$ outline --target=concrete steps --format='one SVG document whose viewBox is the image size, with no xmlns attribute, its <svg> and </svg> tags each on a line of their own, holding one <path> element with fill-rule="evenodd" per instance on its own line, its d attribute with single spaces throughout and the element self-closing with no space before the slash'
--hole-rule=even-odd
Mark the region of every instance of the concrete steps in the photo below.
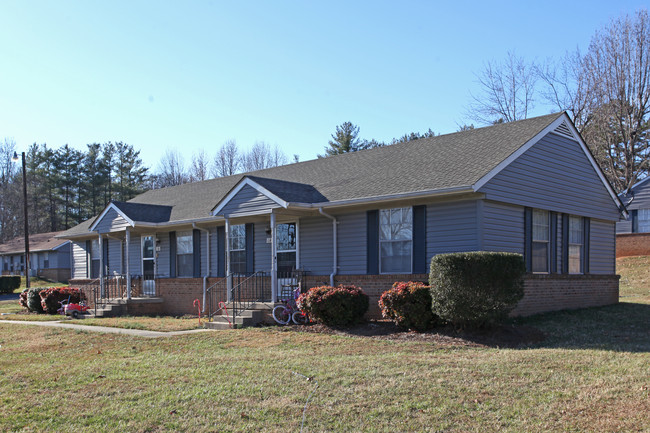
<svg viewBox="0 0 650 433">
<path fill-rule="evenodd" d="M 272 311 L 276 304 L 261 302 L 256 302 L 248 309 L 240 313 L 235 319 L 232 328 L 239 328 L 255 326 L 261 323 L 268 323 L 273 322 Z M 232 304 L 227 305 L 228 318 L 225 315 L 225 311 L 222 311 L 221 314 L 213 316 L 212 321 L 204 322 L 205 327 L 211 329 L 230 329 L 231 325 L 228 319 L 232 322 Z"/>
<path fill-rule="evenodd" d="M 93 317 L 116 317 L 127 314 L 133 314 L 137 315 L 138 311 L 142 311 L 142 307 L 151 304 L 163 304 L 163 298 L 153 297 L 143 297 L 141 298 L 132 298 L 128 300 L 124 298 L 112 299 L 103 303 L 95 309 L 88 310 L 88 313 Z"/>
</svg>

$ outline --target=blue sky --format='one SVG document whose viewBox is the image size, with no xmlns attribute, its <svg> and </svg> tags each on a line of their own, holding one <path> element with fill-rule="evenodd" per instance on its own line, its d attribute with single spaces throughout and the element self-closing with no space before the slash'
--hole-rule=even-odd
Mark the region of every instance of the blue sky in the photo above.
<svg viewBox="0 0 650 433">
<path fill-rule="evenodd" d="M 66 143 L 81 150 L 90 142 L 125 141 L 140 150 L 145 164 L 155 168 L 166 148 L 180 151 L 188 163 L 193 153 L 203 148 L 211 157 L 226 139 L 235 139 L 243 149 L 260 140 L 279 147 L 288 155 L 298 154 L 301 160 L 314 159 L 324 148 L 337 125 L 349 120 L 359 126 L 361 138 L 387 140 L 411 131 L 448 133 L 469 120 L 463 117 L 472 92 L 477 94 L 476 75 L 487 61 L 504 59 L 508 50 L 537 61 L 559 56 L 577 47 L 585 51 L 594 32 L 622 14 L 648 5 L 639 1 L 516 2 L 352 1 L 301 2 L 269 1 L 230 2 L 210 1 L 4 1 L 0 5 L 0 137 L 13 138 L 21 151 L 36 141 L 56 148 Z M 547 114 L 549 107 L 539 105 L 533 114 Z"/>
</svg>

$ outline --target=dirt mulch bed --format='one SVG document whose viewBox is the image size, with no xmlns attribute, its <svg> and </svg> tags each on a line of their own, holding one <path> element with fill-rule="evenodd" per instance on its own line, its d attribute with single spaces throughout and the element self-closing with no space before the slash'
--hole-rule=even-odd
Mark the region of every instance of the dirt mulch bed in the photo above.
<svg viewBox="0 0 650 433">
<path fill-rule="evenodd" d="M 303 326 L 287 326 L 280 329 L 286 332 L 308 332 L 365 338 L 402 341 L 428 342 L 446 346 L 487 347 L 502 347 L 513 348 L 538 343 L 545 339 L 544 333 L 536 328 L 523 325 L 503 325 L 490 329 L 467 331 L 458 330 L 451 327 L 444 327 L 421 333 L 413 331 L 406 331 L 398 327 L 392 321 L 372 321 L 346 328 L 334 328 L 319 324 L 315 324 Z"/>
</svg>

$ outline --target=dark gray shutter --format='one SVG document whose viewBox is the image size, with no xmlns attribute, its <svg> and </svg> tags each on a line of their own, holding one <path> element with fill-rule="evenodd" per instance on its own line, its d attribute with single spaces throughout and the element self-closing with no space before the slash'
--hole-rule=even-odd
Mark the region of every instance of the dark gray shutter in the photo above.
<svg viewBox="0 0 650 433">
<path fill-rule="evenodd" d="M 103 243 L 103 267 L 104 267 L 103 271 L 103 275 L 108 275 L 109 263 L 109 239 L 105 239 Z"/>
<path fill-rule="evenodd" d="M 413 274 L 423 274 L 427 273 L 426 252 L 426 205 L 413 206 Z"/>
<path fill-rule="evenodd" d="M 632 220 L 632 233 L 637 233 L 638 231 L 638 210 L 636 209 L 630 211 L 630 215 Z"/>
<path fill-rule="evenodd" d="M 245 231 L 246 253 L 246 273 L 250 274 L 254 273 L 254 223 L 250 223 L 245 225 Z"/>
<path fill-rule="evenodd" d="M 201 275 L 201 233 L 199 229 L 194 229 L 193 232 L 193 277 L 198 279 Z"/>
<path fill-rule="evenodd" d="M 569 270 L 569 214 L 562 214 L 562 274 L 568 274 Z"/>
<path fill-rule="evenodd" d="M 367 274 L 379 274 L 379 210 L 367 211 Z"/>
<path fill-rule="evenodd" d="M 176 261 L 176 253 L 177 249 L 176 240 L 176 235 L 175 231 L 169 232 L 170 252 L 170 278 L 174 278 L 177 276 Z"/>
<path fill-rule="evenodd" d="M 551 217 L 550 226 L 550 261 L 551 259 L 550 268 L 550 273 L 557 273 L 557 239 L 558 235 L 557 226 L 557 212 L 550 212 L 550 219 Z"/>
<path fill-rule="evenodd" d="M 583 232 L 584 237 L 583 246 L 584 253 L 583 256 L 583 273 L 587 275 L 590 271 L 589 261 L 590 259 L 590 218 L 585 217 L 583 220 L 584 227 Z"/>
<path fill-rule="evenodd" d="M 221 226 L 216 228 L 218 258 L 217 265 L 217 277 L 226 277 L 226 246 L 225 242 L 226 238 L 225 233 L 225 226 Z"/>
<path fill-rule="evenodd" d="M 524 227 L 525 231 L 524 236 L 524 256 L 526 269 L 527 273 L 532 271 L 532 208 L 525 207 L 524 210 Z"/>
<path fill-rule="evenodd" d="M 87 278 L 91 278 L 91 252 L 92 244 L 91 240 L 86 240 L 86 249 L 85 247 L 86 253 L 86 276 Z"/>
</svg>

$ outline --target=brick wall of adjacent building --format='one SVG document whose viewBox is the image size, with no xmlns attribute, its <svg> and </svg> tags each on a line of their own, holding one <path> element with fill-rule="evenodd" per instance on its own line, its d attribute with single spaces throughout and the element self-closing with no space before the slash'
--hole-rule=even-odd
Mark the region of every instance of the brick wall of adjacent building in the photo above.
<svg viewBox="0 0 650 433">
<path fill-rule="evenodd" d="M 616 257 L 650 255 L 650 233 L 624 233 L 616 235 Z"/>
<path fill-rule="evenodd" d="M 49 268 L 47 269 L 38 269 L 37 273 L 40 278 L 44 278 L 48 280 L 61 282 L 66 283 L 70 280 L 70 268 Z"/>
</svg>

